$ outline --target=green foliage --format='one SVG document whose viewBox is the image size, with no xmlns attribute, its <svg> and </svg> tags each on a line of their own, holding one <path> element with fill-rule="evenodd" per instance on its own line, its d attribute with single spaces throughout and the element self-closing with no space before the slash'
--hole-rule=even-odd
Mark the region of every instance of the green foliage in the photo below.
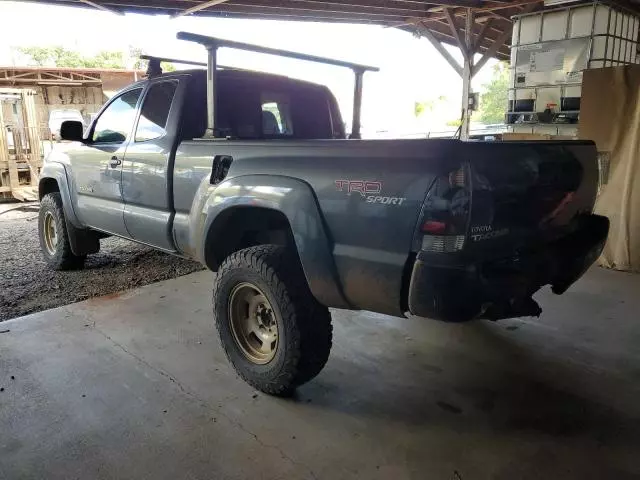
<svg viewBox="0 0 640 480">
<path fill-rule="evenodd" d="M 420 117 L 423 113 L 428 112 L 432 113 L 439 104 L 446 103 L 447 99 L 445 96 L 439 96 L 437 98 L 420 102 L 416 101 L 414 103 L 414 114 L 416 118 Z"/>
<path fill-rule="evenodd" d="M 492 78 L 490 82 L 484 86 L 485 92 L 481 95 L 480 108 L 477 117 L 479 121 L 485 124 L 490 124 L 503 123 L 507 107 L 508 98 L 509 76 L 508 64 L 505 62 L 500 62 L 494 66 L 494 70 Z"/>
<path fill-rule="evenodd" d="M 457 127 L 461 126 L 462 122 L 460 119 L 454 119 L 456 120 L 451 120 L 446 122 L 446 125 L 450 127 Z"/>
<path fill-rule="evenodd" d="M 54 46 L 52 47 L 17 47 L 16 50 L 25 55 L 30 57 L 33 64 L 37 66 L 51 66 L 71 68 L 92 68 L 115 69 L 125 68 L 125 60 L 122 52 L 102 51 L 96 55 L 91 57 L 86 57 L 77 52 L 65 48 L 61 46 Z"/>
<path fill-rule="evenodd" d="M 132 68 L 136 70 L 147 70 L 148 61 L 138 58 L 144 53 L 141 48 L 137 47 L 129 46 L 129 59 L 133 59 L 133 63 Z"/>
<path fill-rule="evenodd" d="M 131 46 L 129 48 L 128 55 L 118 51 L 102 51 L 94 56 L 83 56 L 79 53 L 71 50 L 68 50 L 61 46 L 54 46 L 50 47 L 15 47 L 15 50 L 31 58 L 30 64 L 37 66 L 51 66 L 67 68 L 126 69 L 130 65 L 132 69 L 142 70 L 146 70 L 148 61 L 138 58 L 144 52 L 139 48 Z M 169 62 L 162 62 L 162 67 L 164 72 L 171 72 L 176 71 L 176 66 Z"/>
<path fill-rule="evenodd" d="M 100 51 L 95 57 L 86 57 L 82 58 L 83 67 L 92 68 L 117 69 L 122 69 L 126 68 L 124 56 L 121 52 Z"/>
<path fill-rule="evenodd" d="M 177 70 L 174 64 L 169 62 L 161 62 L 161 65 L 163 72 L 173 72 Z"/>
<path fill-rule="evenodd" d="M 148 61 L 139 58 L 144 52 L 141 48 L 129 46 L 129 58 L 133 60 L 132 68 L 138 70 L 147 70 L 148 65 Z M 161 67 L 164 72 L 171 72 L 176 71 L 175 65 L 169 62 L 161 62 Z"/>
<path fill-rule="evenodd" d="M 37 66 L 46 66 L 51 58 L 55 54 L 52 48 L 40 47 L 17 47 L 16 50 L 21 53 L 30 57 L 31 57 L 33 63 Z"/>
</svg>

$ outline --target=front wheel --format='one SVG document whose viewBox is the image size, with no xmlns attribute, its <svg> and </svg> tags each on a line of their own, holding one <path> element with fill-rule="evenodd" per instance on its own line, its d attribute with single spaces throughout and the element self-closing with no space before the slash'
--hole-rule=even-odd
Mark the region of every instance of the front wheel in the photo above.
<svg viewBox="0 0 640 480">
<path fill-rule="evenodd" d="M 43 256 L 47 264 L 52 268 L 56 270 L 64 270 L 79 269 L 84 266 L 85 256 L 77 256 L 73 254 L 69 240 L 60 193 L 56 192 L 52 192 L 44 196 L 40 203 L 38 226 L 40 245 Z"/>
<path fill-rule="evenodd" d="M 259 390 L 272 395 L 288 395 L 298 386 L 314 378 L 323 368 L 328 358 L 332 341 L 331 317 L 328 309 L 317 302 L 310 292 L 297 256 L 283 247 L 272 245 L 262 245 L 241 250 L 228 257 L 218 271 L 214 284 L 213 295 L 214 315 L 222 346 L 228 358 L 240 376 L 248 383 Z"/>
</svg>

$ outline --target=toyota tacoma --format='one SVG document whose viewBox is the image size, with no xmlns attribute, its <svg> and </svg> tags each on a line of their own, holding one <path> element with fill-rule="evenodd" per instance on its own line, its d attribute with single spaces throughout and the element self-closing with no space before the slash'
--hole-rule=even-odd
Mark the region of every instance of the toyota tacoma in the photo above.
<svg viewBox="0 0 640 480">
<path fill-rule="evenodd" d="M 320 373 L 328 358 L 333 336 L 329 308 L 367 310 L 398 316 L 409 314 L 450 322 L 538 315 L 542 311 L 531 295 L 547 284 L 560 295 L 598 258 L 608 234 L 608 219 L 592 214 L 598 186 L 597 150 L 591 141 L 491 142 L 464 142 L 454 139 L 360 140 L 359 121 L 363 74 L 372 67 L 180 32 L 179 38 L 201 43 L 208 49 L 207 67 L 162 74 L 159 57 L 149 57 L 149 77 L 124 89 L 105 105 L 85 132 L 81 122 L 63 122 L 60 136 L 69 142 L 52 152 L 43 168 L 39 186 L 40 201 L 39 236 L 44 258 L 53 269 L 81 268 L 87 255 L 98 252 L 101 237 L 115 235 L 201 262 L 216 274 L 213 287 L 213 311 L 222 346 L 239 375 L 255 388 L 270 394 L 283 396 Z M 348 136 L 335 99 L 327 87 L 280 76 L 219 66 L 216 55 L 218 48 L 238 48 L 351 68 L 355 75 L 353 132 Z"/>
</svg>

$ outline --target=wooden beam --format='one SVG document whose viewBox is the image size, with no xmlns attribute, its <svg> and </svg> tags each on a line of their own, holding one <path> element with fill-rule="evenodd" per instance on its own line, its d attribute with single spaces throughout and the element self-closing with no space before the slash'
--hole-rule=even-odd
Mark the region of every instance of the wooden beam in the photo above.
<svg viewBox="0 0 640 480">
<path fill-rule="evenodd" d="M 421 24 L 416 25 L 416 26 L 419 33 L 430 41 L 430 42 L 443 57 L 460 76 L 462 77 L 463 72 L 462 68 L 449 51 L 445 49 L 441 42 L 437 40 L 430 30 Z"/>
<path fill-rule="evenodd" d="M 505 43 L 509 37 L 512 33 L 512 29 L 508 28 L 498 37 L 495 39 L 489 48 L 484 54 L 483 56 L 474 67 L 472 72 L 472 76 L 475 76 L 487 62 L 491 57 L 495 56 L 497 52 Z M 529 13 L 535 9 L 536 4 L 531 4 L 522 10 L 523 14 Z"/>
<path fill-rule="evenodd" d="M 493 22 L 493 18 L 489 18 L 484 24 L 481 29 L 476 38 L 472 49 L 473 53 L 477 52 L 478 51 L 481 44 L 484 39 L 487 32 Z"/>
<path fill-rule="evenodd" d="M 505 42 L 511 34 L 513 32 L 509 29 L 507 29 L 497 38 L 494 41 L 489 48 L 484 54 L 483 56 L 474 67 L 472 72 L 472 76 L 478 73 L 487 62 L 491 58 L 495 55 L 500 47 L 504 45 Z"/>
<path fill-rule="evenodd" d="M 483 4 L 483 6 L 474 9 L 474 13 L 478 16 L 476 21 L 482 21 L 485 17 L 479 15 L 484 14 L 490 14 L 502 10 L 518 10 L 516 14 L 521 14 L 522 12 L 519 8 L 528 6 L 532 3 L 538 5 L 542 4 L 544 0 L 513 0 L 512 2 L 506 3 L 498 3 L 494 2 Z M 429 14 L 422 18 L 424 20 L 436 20 L 445 19 L 444 8 L 438 7 L 435 9 L 428 9 Z M 457 9 L 453 11 L 453 16 L 465 16 L 465 9 Z M 509 16 L 502 17 L 510 20 Z"/>
<path fill-rule="evenodd" d="M 501 13 L 498 11 L 493 11 L 489 14 L 495 18 L 505 20 L 508 22 L 513 23 L 511 16 L 506 15 Z"/>
<path fill-rule="evenodd" d="M 186 9 L 175 14 L 170 17 L 173 18 L 177 18 L 183 16 L 188 15 L 192 13 L 206 9 L 210 7 L 218 5 L 223 3 L 228 0 L 210 0 Z"/>
<path fill-rule="evenodd" d="M 421 22 L 422 27 L 429 29 L 432 34 L 440 41 L 456 47 L 457 41 L 453 36 L 446 22 L 440 21 L 432 22 Z M 484 53 L 484 51 L 488 50 L 494 37 L 486 37 L 480 44 L 476 53 Z M 509 47 L 505 45 L 498 50 L 496 56 L 505 59 L 510 59 L 510 54 Z M 417 32 L 417 25 L 413 25 L 412 29 L 405 29 L 417 35 L 421 32 Z M 505 30 L 492 28 L 491 31 L 496 31 L 500 35 Z"/>
<path fill-rule="evenodd" d="M 80 0 L 80 2 L 86 4 L 95 8 L 101 10 L 118 15 L 123 16 L 125 16 L 123 12 L 92 1 L 90 0 Z"/>
<path fill-rule="evenodd" d="M 430 4 L 432 4 L 444 7 L 455 7 L 476 8 L 480 8 L 484 2 L 480 0 L 449 0 L 445 1 L 429 1 Z"/>
<path fill-rule="evenodd" d="M 462 53 L 465 58 L 469 58 L 469 53 L 468 48 L 464 39 L 461 34 L 456 25 L 453 17 L 449 8 L 445 8 L 444 11 L 446 17 L 450 28 L 456 39 L 457 39 L 458 45 Z"/>
<path fill-rule="evenodd" d="M 305 4 L 312 8 L 320 10 L 333 7 L 337 7 L 344 11 L 352 9 L 363 9 L 371 12 L 376 10 L 388 12 L 397 11 L 403 11 L 407 15 L 415 15 L 420 16 L 427 12 L 432 12 L 441 11 L 443 7 L 441 2 L 428 2 L 429 5 L 440 5 L 435 7 L 425 7 L 425 3 L 413 1 L 406 2 L 402 0 L 301 0 L 282 0 L 275 2 L 271 0 L 266 3 L 276 4 L 282 7 L 296 7 L 294 5 Z M 447 4 L 447 6 L 455 7 L 463 5 L 467 6 L 469 2 L 453 2 L 453 4 Z M 480 7 L 481 3 L 477 1 L 472 4 Z M 255 0 L 250 3 L 255 3 Z"/>
<path fill-rule="evenodd" d="M 465 141 L 469 139 L 471 116 L 472 113 L 469 107 L 469 100 L 471 97 L 471 82 L 473 74 L 473 66 L 474 56 L 472 51 L 473 41 L 473 35 L 472 35 L 474 20 L 474 13 L 472 8 L 466 9 L 465 24 L 465 44 L 467 49 L 468 55 L 464 62 L 462 78 L 463 82 L 462 103 L 462 123 L 460 127 L 460 139 Z"/>
</svg>

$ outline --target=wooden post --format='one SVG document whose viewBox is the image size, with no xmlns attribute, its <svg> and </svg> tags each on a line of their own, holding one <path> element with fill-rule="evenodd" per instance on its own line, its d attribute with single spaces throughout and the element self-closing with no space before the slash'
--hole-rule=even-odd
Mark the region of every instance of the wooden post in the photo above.
<svg viewBox="0 0 640 480">
<path fill-rule="evenodd" d="M 11 155 L 7 148 L 8 158 L 8 168 L 10 187 L 13 193 L 17 192 L 18 188 L 20 187 L 19 180 L 19 176 L 17 166 L 17 161 L 20 157 L 22 152 L 22 140 L 20 134 L 14 127 L 11 132 L 13 138 L 14 150 L 14 155 Z"/>
<path fill-rule="evenodd" d="M 11 191 L 11 186 L 4 183 L 5 172 L 8 172 L 9 166 L 9 158 L 8 143 L 6 135 L 6 128 L 4 122 L 3 110 L 0 104 L 0 198 L 4 198 L 5 194 Z"/>
<path fill-rule="evenodd" d="M 36 91 L 32 90 L 24 90 L 22 93 L 23 116 L 25 125 L 25 134 L 28 145 L 28 153 L 26 157 L 31 173 L 30 184 L 34 186 L 38 185 L 40 170 L 42 166 L 42 150 L 39 126 L 39 121 L 35 104 Z"/>
</svg>

